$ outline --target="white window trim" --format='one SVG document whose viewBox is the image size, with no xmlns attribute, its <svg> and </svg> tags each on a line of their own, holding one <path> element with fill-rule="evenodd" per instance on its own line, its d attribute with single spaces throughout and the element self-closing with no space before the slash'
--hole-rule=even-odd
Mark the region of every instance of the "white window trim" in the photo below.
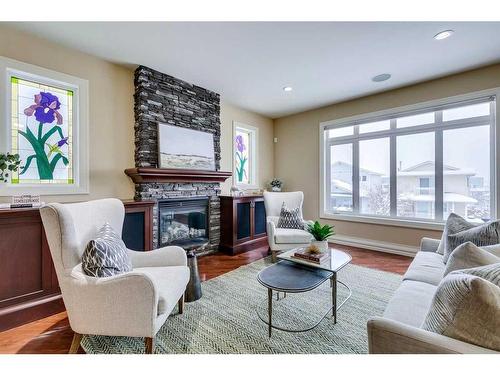
<svg viewBox="0 0 500 375">
<path fill-rule="evenodd" d="M 259 163 L 258 156 L 258 141 L 259 137 L 258 128 L 253 126 L 242 123 L 237 121 L 233 121 L 232 144 L 232 161 L 233 181 L 233 185 L 237 186 L 243 189 L 255 189 L 259 188 L 258 163 Z M 250 163 L 250 167 L 249 171 L 251 184 L 237 183 L 235 175 L 235 160 L 236 146 L 235 141 L 236 131 L 238 128 L 251 133 L 250 139 L 252 144 L 249 146 L 250 156 L 252 159 L 253 163 Z"/>
<path fill-rule="evenodd" d="M 319 213 L 320 218 L 346 221 L 425 229 L 442 230 L 445 223 L 441 221 L 413 218 L 385 217 L 360 214 L 345 214 L 326 212 L 325 207 L 326 178 L 327 173 L 325 159 L 325 152 L 326 140 L 323 135 L 326 128 L 338 128 L 364 122 L 375 121 L 379 118 L 394 115 L 401 115 L 405 112 L 413 112 L 428 109 L 432 111 L 432 107 L 455 105 L 462 101 L 469 101 L 490 96 L 496 96 L 496 105 L 494 109 L 495 123 L 491 124 L 490 145 L 491 158 L 490 167 L 490 189 L 492 200 L 492 214 L 498 218 L 498 206 L 500 202 L 500 174 L 496 170 L 496 166 L 500 165 L 497 152 L 500 148 L 500 140 L 498 127 L 499 122 L 497 115 L 500 111 L 500 88 L 494 88 L 460 95 L 404 106 L 332 120 L 320 122 L 319 127 L 319 158 L 320 162 L 319 185 L 320 202 Z M 391 195 L 395 197 L 396 185 L 391 172 Z M 410 131 L 417 128 L 421 131 L 425 130 L 426 125 L 403 128 Z M 378 133 L 383 133 L 387 131 L 380 131 L 366 134 L 370 138 Z M 391 164 L 395 165 L 395 157 L 391 157 Z M 353 136 L 346 136 L 338 139 L 349 139 Z"/>
<path fill-rule="evenodd" d="M 74 90 L 78 99 L 73 102 L 73 168 L 74 184 L 70 185 L 42 184 L 20 184 L 0 183 L 0 196 L 7 196 L 23 194 L 44 195 L 89 194 L 88 127 L 88 81 L 80 78 L 0 56 L 0 113 L 5 114 L 0 119 L 0 152 L 7 152 L 11 150 L 11 122 L 10 76 L 14 75 L 26 78 L 30 78 L 50 84 Z"/>
</svg>

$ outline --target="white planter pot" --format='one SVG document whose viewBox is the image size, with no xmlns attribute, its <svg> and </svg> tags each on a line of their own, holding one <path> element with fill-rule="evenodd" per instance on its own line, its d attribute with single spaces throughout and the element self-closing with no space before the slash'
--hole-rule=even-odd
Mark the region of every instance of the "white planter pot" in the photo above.
<svg viewBox="0 0 500 375">
<path fill-rule="evenodd" d="M 328 249 L 328 241 L 319 241 L 313 240 L 312 242 L 311 240 L 311 244 L 316 246 L 322 252 L 326 252 Z"/>
<path fill-rule="evenodd" d="M 281 188 L 279 187 L 272 187 L 272 191 L 275 192 L 281 192 Z"/>
</svg>

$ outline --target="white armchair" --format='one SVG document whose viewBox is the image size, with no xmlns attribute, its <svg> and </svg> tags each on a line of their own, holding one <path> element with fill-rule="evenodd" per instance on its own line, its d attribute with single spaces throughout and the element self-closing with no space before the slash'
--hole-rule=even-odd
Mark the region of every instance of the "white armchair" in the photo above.
<svg viewBox="0 0 500 375">
<path fill-rule="evenodd" d="M 98 229 L 108 222 L 121 237 L 124 215 L 124 207 L 121 201 L 114 199 L 103 199 L 84 203 L 64 204 L 52 203 L 40 209 L 41 215 L 71 328 L 75 332 L 70 352 L 75 354 L 79 347 L 82 334 L 145 337 L 146 353 L 154 352 L 154 337 L 177 303 L 181 314 L 183 309 L 185 288 L 189 280 L 189 271 L 185 252 L 182 248 L 174 246 L 166 247 L 148 252 L 129 251 L 133 267 L 133 271 L 114 276 L 101 278 L 89 277 L 82 272 L 81 257 L 87 242 L 93 238 Z"/>
<path fill-rule="evenodd" d="M 302 209 L 304 197 L 302 190 L 295 192 L 264 192 L 264 201 L 267 219 L 267 230 L 269 247 L 272 255 L 273 262 L 276 262 L 276 256 L 278 252 L 291 249 L 297 247 L 305 246 L 309 245 L 312 239 L 312 235 L 305 230 L 296 229 L 278 228 L 277 226 L 282 206 L 284 202 L 288 208 L 292 208 L 300 207 L 300 214 L 302 218 Z M 305 226 L 310 221 L 304 221 Z"/>
</svg>

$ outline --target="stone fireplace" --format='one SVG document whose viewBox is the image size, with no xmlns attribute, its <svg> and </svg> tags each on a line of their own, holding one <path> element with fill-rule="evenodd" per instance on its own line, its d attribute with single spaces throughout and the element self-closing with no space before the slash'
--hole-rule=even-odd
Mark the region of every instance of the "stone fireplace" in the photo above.
<svg viewBox="0 0 500 375">
<path fill-rule="evenodd" d="M 227 172 L 220 172 L 220 99 L 219 94 L 191 84 L 146 67 L 140 66 L 136 69 L 134 78 L 135 90 L 135 168 L 125 171 L 135 182 L 135 201 L 152 200 L 156 202 L 153 211 L 153 246 L 156 248 L 164 245 L 176 235 L 186 238 L 177 238 L 178 244 L 195 240 L 209 242 L 202 252 L 211 252 L 217 250 L 220 240 L 220 183 L 231 175 Z M 158 169 L 158 139 L 157 135 L 158 123 L 162 123 L 212 133 L 214 137 L 215 167 L 217 171 L 207 171 Z M 206 222 L 205 237 L 196 235 L 202 232 L 202 221 Z M 205 208 L 198 207 L 190 211 L 185 209 L 202 202 Z"/>
</svg>

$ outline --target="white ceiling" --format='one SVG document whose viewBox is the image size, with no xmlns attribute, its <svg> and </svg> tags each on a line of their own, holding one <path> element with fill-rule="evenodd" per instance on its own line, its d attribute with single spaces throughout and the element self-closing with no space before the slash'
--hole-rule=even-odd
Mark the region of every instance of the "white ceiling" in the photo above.
<svg viewBox="0 0 500 375">
<path fill-rule="evenodd" d="M 329 22 L 325 23 L 315 22 L 228 23 L 170 22 L 148 23 L 139 22 L 113 23 L 53 23 L 30 22 L 11 24 L 15 27 L 53 41 L 121 64 L 132 65 L 141 64 L 217 92 L 226 100 L 241 107 L 274 118 L 439 77 L 500 61 L 500 22 L 479 23 L 441 22 Z M 432 39 L 436 33 L 446 29 L 454 29 L 455 33 L 451 38 L 441 41 Z M 374 83 L 370 78 L 381 73 L 389 73 L 393 76 L 388 82 Z M 292 92 L 286 93 L 281 89 L 288 85 L 294 87 Z"/>
</svg>

